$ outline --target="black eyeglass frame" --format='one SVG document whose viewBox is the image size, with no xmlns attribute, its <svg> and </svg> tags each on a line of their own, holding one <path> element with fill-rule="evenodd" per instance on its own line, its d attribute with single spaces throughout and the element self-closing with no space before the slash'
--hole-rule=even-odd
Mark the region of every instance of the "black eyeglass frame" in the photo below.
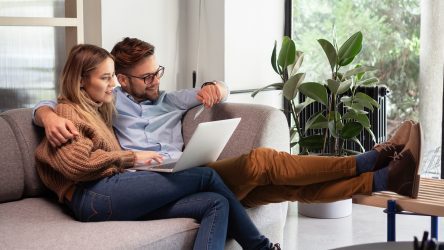
<svg viewBox="0 0 444 250">
<path fill-rule="evenodd" d="M 131 77 L 143 80 L 145 85 L 151 85 L 154 79 L 154 77 L 157 77 L 159 79 L 163 76 L 165 69 L 165 67 L 163 66 L 159 66 L 159 68 L 154 73 L 150 73 L 142 77 L 130 75 L 131 74 L 123 74 L 129 77 Z"/>
</svg>

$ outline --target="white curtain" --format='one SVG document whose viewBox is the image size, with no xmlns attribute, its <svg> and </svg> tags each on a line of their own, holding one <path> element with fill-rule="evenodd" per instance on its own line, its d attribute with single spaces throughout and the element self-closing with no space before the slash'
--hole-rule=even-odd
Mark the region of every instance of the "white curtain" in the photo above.
<svg viewBox="0 0 444 250">
<path fill-rule="evenodd" d="M 420 100 L 419 117 L 423 130 L 423 156 L 441 145 L 442 117 L 443 74 L 444 58 L 444 0 L 421 0 L 421 18 L 420 41 L 420 71 L 419 82 Z"/>
</svg>

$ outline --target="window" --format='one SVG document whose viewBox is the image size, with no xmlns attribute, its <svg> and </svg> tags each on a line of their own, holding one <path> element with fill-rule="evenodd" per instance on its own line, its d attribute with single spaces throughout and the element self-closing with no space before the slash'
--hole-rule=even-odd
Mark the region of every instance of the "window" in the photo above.
<svg viewBox="0 0 444 250">
<path fill-rule="evenodd" d="M 409 119 L 418 120 L 418 89 L 417 82 L 419 75 L 419 43 L 420 15 L 419 0 L 384 0 L 375 2 L 371 0 L 339 0 L 335 1 L 319 0 L 293 0 L 293 26 L 292 36 L 296 43 L 297 49 L 305 52 L 305 59 L 302 71 L 307 73 L 307 79 L 318 81 L 326 79 L 329 73 L 327 59 L 316 39 L 323 38 L 332 41 L 335 32 L 339 47 L 350 35 L 360 30 L 364 36 L 362 53 L 353 61 L 365 65 L 371 65 L 377 68 L 376 75 L 380 80 L 381 84 L 387 85 L 391 94 L 388 97 L 390 103 L 387 108 L 388 127 L 388 133 L 398 125 L 399 121 Z"/>
<path fill-rule="evenodd" d="M 423 1 L 424 6 L 420 7 L 420 0 L 383 0 L 379 1 L 365 0 L 292 0 L 292 37 L 296 42 L 297 49 L 305 52 L 305 59 L 301 71 L 307 73 L 306 81 L 321 81 L 328 76 L 328 61 L 316 39 L 323 38 L 331 41 L 335 35 L 339 46 L 352 34 L 361 30 L 364 36 L 362 53 L 353 61 L 361 64 L 374 66 L 378 69 L 374 73 L 380 80 L 380 84 L 386 85 L 390 92 L 387 98 L 387 132 L 388 136 L 398 126 L 399 122 L 410 119 L 423 122 L 423 134 L 426 140 L 423 150 L 422 174 L 433 177 L 439 177 L 441 171 L 440 148 L 441 142 L 436 138 L 441 138 L 439 129 L 441 121 L 437 119 L 436 111 L 430 111 L 424 112 L 424 107 L 430 106 L 430 98 L 423 99 L 421 103 L 422 113 L 420 114 L 419 92 L 420 36 L 420 28 L 421 14 L 425 15 L 422 21 L 428 25 L 433 24 L 440 27 L 435 30 L 442 30 L 438 13 L 444 8 L 439 2 L 433 2 Z M 421 87 L 435 93 L 440 91 L 441 80 L 433 81 L 423 79 Z M 440 35 L 429 38 L 430 34 L 425 34 L 427 38 L 420 41 L 428 43 L 424 48 L 435 46 L 433 51 L 439 54 L 442 47 L 435 45 L 427 39 L 440 39 Z M 433 58 L 433 64 L 439 64 L 438 69 L 429 70 L 427 74 L 442 75 L 439 56 Z M 422 67 L 430 68 L 429 58 L 421 58 Z M 433 130 L 426 126 L 435 122 Z M 431 32 L 430 29 L 423 32 Z M 424 130 L 425 125 L 428 129 Z"/>
<path fill-rule="evenodd" d="M 0 44 L 0 96 L 0 112 L 8 109 L 26 107 L 31 107 L 41 99 L 55 99 L 57 82 L 62 67 L 66 57 L 67 51 L 73 45 L 83 41 L 83 21 L 81 13 L 83 9 L 81 0 L 48 0 L 44 1 L 32 0 L 0 0 Z M 75 7 L 79 7 L 79 13 Z"/>
</svg>

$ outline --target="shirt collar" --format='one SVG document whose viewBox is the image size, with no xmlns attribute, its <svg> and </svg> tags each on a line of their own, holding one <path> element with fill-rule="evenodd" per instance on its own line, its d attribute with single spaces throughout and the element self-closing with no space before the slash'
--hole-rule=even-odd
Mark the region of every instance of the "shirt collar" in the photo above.
<svg viewBox="0 0 444 250">
<path fill-rule="evenodd" d="M 126 92 L 120 87 L 117 87 L 115 88 L 117 92 L 120 92 L 126 97 L 132 101 L 137 104 L 144 105 L 152 105 L 155 103 L 149 100 L 145 100 L 141 102 L 137 102 L 133 97 L 134 96 L 132 96 Z"/>
</svg>

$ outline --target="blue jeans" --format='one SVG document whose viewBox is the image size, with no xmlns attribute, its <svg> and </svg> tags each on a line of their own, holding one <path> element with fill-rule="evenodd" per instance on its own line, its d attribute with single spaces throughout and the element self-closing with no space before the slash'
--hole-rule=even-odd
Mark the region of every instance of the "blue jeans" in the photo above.
<svg viewBox="0 0 444 250">
<path fill-rule="evenodd" d="M 197 219 L 200 225 L 193 249 L 223 249 L 225 244 L 227 234 L 232 237 L 245 249 L 267 249 L 270 244 L 269 240 L 259 232 L 247 214 L 244 208 L 215 171 L 206 167 L 198 167 L 175 173 L 160 173 L 147 171 L 131 172 L 126 172 L 101 179 L 97 181 L 78 183 L 71 202 L 67 202 L 77 219 L 81 221 L 132 220 L 143 219 L 156 219 L 185 217 Z"/>
</svg>

